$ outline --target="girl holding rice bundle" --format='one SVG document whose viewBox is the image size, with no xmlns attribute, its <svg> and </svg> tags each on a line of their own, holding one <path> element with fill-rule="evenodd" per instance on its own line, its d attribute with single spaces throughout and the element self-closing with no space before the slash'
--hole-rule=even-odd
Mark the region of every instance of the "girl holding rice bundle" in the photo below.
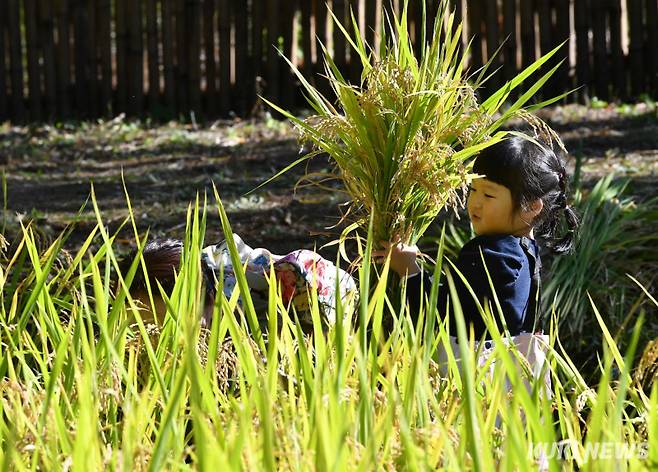
<svg viewBox="0 0 658 472">
<path fill-rule="evenodd" d="M 562 159 L 550 148 L 539 144 L 535 141 L 515 135 L 494 144 L 480 152 L 473 165 L 473 172 L 482 177 L 472 180 L 467 201 L 467 211 L 476 236 L 463 247 L 455 264 L 474 292 L 474 298 L 459 277 L 454 277 L 456 289 L 468 331 L 472 329 L 476 339 L 485 339 L 485 349 L 491 345 L 489 332 L 478 308 L 478 303 L 494 302 L 493 287 L 501 307 L 506 327 L 512 337 L 527 333 L 535 333 L 539 326 L 540 256 L 536 236 L 543 238 L 551 250 L 558 254 L 568 253 L 573 247 L 578 218 L 567 202 L 568 177 Z M 415 245 L 406 245 L 398 241 L 391 242 L 381 241 L 383 249 L 372 252 L 377 263 L 390 253 L 390 268 L 407 280 L 407 296 L 412 314 L 417 317 L 422 296 L 429 294 L 432 282 L 428 274 L 421 270 L 416 260 L 418 249 Z M 444 284 L 439 289 L 438 313 L 452 313 L 453 309 L 445 310 L 449 291 Z M 455 334 L 454 314 L 450 314 L 449 323 Z M 563 221 L 567 231 L 564 235 L 557 234 Z M 493 316 L 501 333 L 503 328 L 498 316 Z"/>
</svg>

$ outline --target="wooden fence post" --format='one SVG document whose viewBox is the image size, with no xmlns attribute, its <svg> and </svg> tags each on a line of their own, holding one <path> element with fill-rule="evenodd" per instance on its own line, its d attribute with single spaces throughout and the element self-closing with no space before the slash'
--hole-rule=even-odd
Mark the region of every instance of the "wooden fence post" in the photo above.
<svg viewBox="0 0 658 472">
<path fill-rule="evenodd" d="M 647 18 L 646 24 L 647 38 L 646 58 L 648 78 L 647 82 L 648 92 L 654 99 L 658 99 L 658 0 L 647 0 L 646 8 Z"/>
<path fill-rule="evenodd" d="M 482 18 L 483 10 L 481 0 L 470 0 L 467 2 L 468 10 L 467 8 L 468 35 L 472 40 L 470 52 L 470 62 L 469 66 L 472 73 L 474 73 L 483 66 L 483 49 L 482 45 L 483 39 Z"/>
<path fill-rule="evenodd" d="M 338 68 L 347 76 L 347 71 L 345 71 L 347 63 L 346 56 L 346 40 L 344 35 L 335 23 L 336 19 L 332 18 L 333 34 L 333 58 Z M 345 0 L 332 0 L 332 10 L 335 17 L 338 21 L 344 25 L 346 24 L 345 20 L 346 16 L 345 10 L 346 10 Z"/>
<path fill-rule="evenodd" d="M 539 36 L 540 54 L 543 55 L 547 53 L 555 47 L 556 42 L 553 36 L 552 12 L 551 5 L 551 0 L 538 0 L 537 5 L 538 20 L 539 26 Z M 540 97 L 548 98 L 555 95 L 555 79 L 553 77 L 546 82 L 539 94 Z M 546 70 L 555 66 L 560 61 L 554 56 L 545 66 Z"/>
<path fill-rule="evenodd" d="M 219 0 L 219 35 L 220 57 L 219 65 L 220 75 L 220 113 L 226 117 L 231 109 L 231 44 L 230 40 L 231 28 L 230 0 Z"/>
<path fill-rule="evenodd" d="M 535 20 L 534 16 L 535 8 L 535 4 L 534 0 L 520 0 L 520 20 L 521 42 L 522 66 L 524 69 L 530 65 L 536 59 L 535 48 Z"/>
<path fill-rule="evenodd" d="M 569 72 L 570 68 L 569 54 L 571 42 L 571 30 L 572 32 L 570 11 L 571 9 L 571 0 L 557 0 L 555 4 L 556 17 L 556 21 L 553 38 L 554 43 L 553 47 L 567 40 L 567 42 L 559 54 L 558 60 L 566 59 L 562 66 L 555 72 L 555 94 L 560 94 L 570 90 L 573 88 L 570 82 Z"/>
<path fill-rule="evenodd" d="M 455 23 L 462 22 L 463 22 L 464 18 L 464 15 L 463 0 L 455 0 L 454 12 L 455 14 Z M 436 15 L 436 13 L 433 14 Z"/>
<path fill-rule="evenodd" d="M 31 121 L 41 121 L 42 117 L 41 112 L 41 73 L 39 64 L 41 54 L 38 34 L 36 21 L 37 15 L 36 0 L 24 0 L 25 28 L 28 79 L 29 99 L 29 117 Z"/>
<path fill-rule="evenodd" d="M 377 17 L 380 10 L 379 0 L 366 0 L 365 5 L 365 33 L 366 41 L 371 47 L 375 48 L 375 38 L 378 33 L 377 27 L 378 29 Z M 316 1 L 320 2 L 323 0 L 318 0 Z"/>
<path fill-rule="evenodd" d="M 382 30 L 386 32 L 387 36 L 391 35 L 390 34 L 390 25 L 392 25 L 395 12 L 394 0 L 381 0 L 382 3 L 381 8 L 381 20 Z"/>
<path fill-rule="evenodd" d="M 20 30 L 20 25 L 19 4 L 18 0 L 8 0 L 8 18 L 9 34 L 10 68 L 12 99 L 12 112 L 15 117 L 16 121 L 20 123 L 25 122 L 26 116 L 26 112 L 24 106 L 22 52 L 22 42 Z"/>
<path fill-rule="evenodd" d="M 188 57 L 188 86 L 189 108 L 190 113 L 194 113 L 196 119 L 200 118 L 201 108 L 201 65 L 200 61 L 201 47 L 201 0 L 187 0 L 185 5 L 186 17 L 185 27 L 186 45 L 185 50 Z"/>
<path fill-rule="evenodd" d="M 426 17 L 426 26 L 427 36 L 428 42 L 431 37 L 433 33 L 435 24 L 438 15 L 439 3 L 437 2 L 429 1 L 427 2 Z M 468 0 L 466 2 L 466 10 L 462 12 L 461 18 L 465 21 L 464 22 L 463 26 L 466 30 L 468 28 L 467 24 L 468 20 L 469 3 Z M 461 0 L 456 0 L 456 3 L 461 6 Z M 459 13 L 460 9 L 455 11 Z"/>
<path fill-rule="evenodd" d="M 249 114 L 258 116 L 263 108 L 263 103 L 258 95 L 263 95 L 263 17 L 265 10 L 262 0 L 252 0 L 251 5 L 251 66 L 250 66 L 252 77 L 251 85 L 253 97 L 250 106 Z"/>
<path fill-rule="evenodd" d="M 254 29 L 254 21 L 255 17 L 254 12 L 256 0 L 251 0 L 245 3 L 245 17 L 241 27 L 244 29 L 243 35 L 244 41 L 244 73 L 246 82 L 245 91 L 243 116 L 250 116 L 255 109 L 259 100 L 256 81 L 258 75 L 257 71 L 260 66 L 260 58 L 255 54 Z"/>
<path fill-rule="evenodd" d="M 233 3 L 233 14 L 235 27 L 234 32 L 235 39 L 234 46 L 235 68 L 235 97 L 236 95 L 235 112 L 240 116 L 244 116 L 247 110 L 247 103 L 253 96 L 251 89 L 251 79 L 248 73 L 249 54 L 248 27 L 248 15 L 247 0 Z"/>
<path fill-rule="evenodd" d="M 55 47 L 56 51 L 57 99 L 57 113 L 59 118 L 65 120 L 70 117 L 70 102 L 69 98 L 70 76 L 70 55 L 69 53 L 70 47 L 68 9 L 67 0 L 56 0 L 55 7 L 55 13 L 57 20 L 57 42 Z"/>
<path fill-rule="evenodd" d="M 86 119 L 90 117 L 90 77 L 89 70 L 90 64 L 88 14 L 85 0 L 76 0 L 74 4 L 73 16 L 74 46 L 74 55 L 75 101 L 77 116 Z"/>
<path fill-rule="evenodd" d="M 54 29 L 53 11 L 52 2 L 48 0 L 39 0 L 39 28 L 43 51 L 43 62 L 45 101 L 45 118 L 50 121 L 54 119 L 56 115 L 56 81 L 55 58 L 54 39 L 53 35 Z M 1 49 L 2 53 L 5 51 Z"/>
<path fill-rule="evenodd" d="M 112 116 L 113 110 L 112 101 L 113 87 L 112 48 L 112 33 L 111 29 L 112 21 L 112 15 L 111 0 L 99 0 L 96 4 L 98 9 L 96 17 L 96 21 L 98 26 L 97 40 L 100 59 L 100 70 L 101 74 L 100 85 L 100 115 L 108 117 Z"/>
<path fill-rule="evenodd" d="M 279 72 L 280 66 L 278 53 L 279 27 L 278 15 L 280 11 L 280 0 L 267 0 L 268 9 L 267 20 L 267 38 L 266 42 L 267 54 L 267 73 L 266 77 L 267 91 L 267 95 L 270 100 L 276 100 L 280 95 L 279 78 L 280 74 Z"/>
<path fill-rule="evenodd" d="M 503 0 L 503 37 L 506 41 L 503 50 L 503 74 L 505 79 L 508 80 L 516 75 L 518 71 L 517 60 L 517 53 L 519 45 L 517 38 L 516 29 L 517 10 L 515 0 Z M 517 95 L 513 92 L 512 98 Z"/>
<path fill-rule="evenodd" d="M 609 0 L 608 4 L 610 40 L 610 50 L 612 74 L 612 80 L 614 95 L 624 101 L 626 100 L 628 95 L 626 90 L 625 69 L 624 58 L 622 48 L 622 42 L 621 25 L 622 21 L 621 12 L 621 0 Z"/>
<path fill-rule="evenodd" d="M 313 68 L 312 53 L 312 45 L 313 41 L 312 32 L 312 2 L 309 0 L 300 0 L 301 26 L 303 61 L 301 65 L 301 72 L 311 81 Z"/>
<path fill-rule="evenodd" d="M 3 121 L 10 117 L 8 106 L 7 93 L 7 83 L 8 73 L 6 65 L 6 51 L 5 34 L 6 20 L 8 16 L 7 7 L 7 2 L 1 2 L 0 5 L 0 121 Z"/>
<path fill-rule="evenodd" d="M 320 43 L 327 48 L 329 47 L 330 38 L 327 26 L 329 16 L 326 1 L 324 0 L 313 0 L 315 8 L 315 20 L 316 34 L 315 45 L 317 53 L 316 63 L 314 64 L 315 82 L 318 89 L 325 97 L 329 97 L 332 92 L 330 85 L 326 79 L 321 75 L 325 75 L 324 66 L 324 52 Z M 365 3 L 371 5 L 371 9 L 374 11 L 373 5 L 379 0 L 372 0 Z M 372 34 L 374 35 L 374 30 Z"/>
<path fill-rule="evenodd" d="M 423 0 L 418 1 L 410 1 L 408 7 L 408 17 L 410 28 L 409 32 L 413 42 L 415 58 L 419 58 L 422 50 L 422 25 L 422 16 Z"/>
<path fill-rule="evenodd" d="M 163 63 L 164 85 L 164 104 L 170 117 L 176 116 L 177 111 L 176 94 L 176 78 L 174 37 L 173 14 L 173 4 L 174 0 L 161 0 L 162 41 Z"/>
<path fill-rule="evenodd" d="M 349 0 L 346 7 L 346 29 L 353 38 L 356 33 L 352 21 L 352 15 L 353 15 L 358 26 L 360 23 L 361 14 L 360 5 L 360 0 Z M 349 71 L 349 76 L 352 83 L 359 84 L 362 70 L 363 70 L 360 57 L 356 51 L 349 44 L 345 47 L 349 53 L 350 60 Z M 303 4 L 305 0 L 300 0 Z M 364 34 L 362 30 L 360 34 Z"/>
<path fill-rule="evenodd" d="M 215 10 L 216 4 L 215 0 L 204 0 L 203 25 L 204 47 L 204 57 L 205 79 L 206 87 L 205 91 L 204 110 L 207 115 L 212 116 L 216 115 L 217 95 L 216 78 L 217 72 L 215 52 L 216 48 L 215 35 Z"/>
<path fill-rule="evenodd" d="M 145 10 L 146 20 L 147 55 L 148 85 L 148 108 L 151 112 L 155 112 L 159 108 L 160 85 L 160 80 L 159 67 L 160 63 L 158 49 L 159 39 L 158 32 L 157 4 L 156 0 L 146 0 Z"/>
<path fill-rule="evenodd" d="M 280 25 L 280 33 L 283 40 L 282 49 L 282 53 L 294 63 L 296 59 L 293 55 L 294 27 L 294 19 L 297 6 L 297 2 L 293 0 L 284 0 L 281 9 L 279 17 Z M 292 74 L 288 65 L 286 65 L 281 57 L 277 57 L 276 60 L 280 64 L 279 71 L 280 74 L 279 79 L 281 85 L 280 90 L 280 98 L 281 102 L 284 106 L 291 107 L 295 106 L 295 101 L 297 96 L 294 85 L 298 81 Z"/>
<path fill-rule="evenodd" d="M 177 60 L 176 69 L 176 90 L 178 118 L 183 115 L 187 115 L 190 109 L 189 104 L 189 45 L 187 41 L 186 26 L 186 17 L 188 13 L 185 8 L 186 0 L 175 0 L 174 6 L 176 49 L 176 56 Z"/>
<path fill-rule="evenodd" d="M 85 4 L 85 8 L 87 12 L 88 18 L 87 28 L 89 41 L 88 40 L 87 51 L 88 56 L 87 63 L 87 74 L 89 82 L 89 116 L 93 118 L 97 117 L 99 113 L 98 92 L 99 79 L 98 81 L 99 63 L 98 46 L 97 35 L 96 0 L 86 0 Z"/>
<path fill-rule="evenodd" d="M 585 99 L 589 96 L 590 88 L 590 69 L 589 40 L 589 11 L 588 0 L 575 0 L 574 11 L 576 34 L 576 73 L 577 81 L 576 86 L 583 86 L 579 92 L 579 96 L 581 100 Z"/>
<path fill-rule="evenodd" d="M 127 112 L 128 88 L 127 83 L 128 77 L 128 73 L 126 53 L 127 47 L 126 5 L 130 0 L 116 0 L 115 22 L 116 34 L 116 77 L 117 89 L 116 87 L 117 101 L 116 110 L 121 113 Z"/>
<path fill-rule="evenodd" d="M 630 34 L 630 45 L 629 49 L 632 92 L 633 97 L 636 98 L 644 91 L 645 79 L 644 75 L 645 71 L 644 62 L 645 58 L 644 45 L 643 6 L 643 0 L 627 0 Z"/>
<path fill-rule="evenodd" d="M 609 100 L 608 85 L 611 79 L 608 72 L 606 38 L 606 10 L 605 5 L 600 5 L 596 8 L 593 8 L 592 12 L 593 50 L 593 57 L 595 84 L 595 89 L 597 97 L 603 100 Z"/>
<path fill-rule="evenodd" d="M 130 0 L 128 3 L 128 61 L 130 74 L 128 105 L 128 114 L 137 117 L 141 117 L 143 112 L 144 86 L 144 60 L 142 30 L 142 2 L 137 2 Z"/>
<path fill-rule="evenodd" d="M 486 52 L 486 60 L 491 59 L 501 45 L 499 33 L 499 18 L 497 0 L 484 1 L 486 24 L 486 31 L 485 35 L 487 47 Z M 500 81 L 499 73 L 496 73 L 488 80 L 484 87 L 484 94 L 487 96 L 498 89 Z M 497 70 L 501 65 L 499 53 L 493 60 L 487 74 L 490 74 Z"/>
<path fill-rule="evenodd" d="M 259 84 L 254 86 L 254 90 L 259 89 L 263 74 L 265 61 L 263 55 L 263 19 L 266 12 L 266 5 L 264 4 L 264 0 L 252 0 L 252 47 L 253 67 L 254 79 L 259 82 Z M 257 92 L 262 95 L 262 90 Z"/>
</svg>

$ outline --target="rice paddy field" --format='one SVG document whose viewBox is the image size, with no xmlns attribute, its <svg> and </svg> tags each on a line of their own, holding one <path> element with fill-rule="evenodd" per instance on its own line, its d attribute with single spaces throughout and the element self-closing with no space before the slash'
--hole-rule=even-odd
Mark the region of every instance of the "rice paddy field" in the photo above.
<svg viewBox="0 0 658 472">
<path fill-rule="evenodd" d="M 654 470 L 658 461 L 658 390 L 653 387 L 658 356 L 658 305 L 654 296 L 657 253 L 658 117 L 655 104 L 614 105 L 597 102 L 590 106 L 556 106 L 539 113 L 561 136 L 569 152 L 569 171 L 575 179 L 574 201 L 585 223 L 576 256 L 550 261 L 544 275 L 544 309 L 549 315 L 551 395 L 519 366 L 514 348 L 506 348 L 494 331 L 495 350 L 489 364 L 481 366 L 466 343 L 464 325 L 458 325 L 461 365 L 438 366 L 437 348 L 446 335 L 432 309 L 424 315 L 435 330 L 417 328 L 404 310 L 395 309 L 387 295 L 387 267 L 364 265 L 355 274 L 362 295 L 353 314 L 327 331 L 317 321 L 312 333 L 303 333 L 274 288 L 270 295 L 268 336 L 254 333 L 250 303 L 237 307 L 237 296 L 218 299 L 212 325 L 202 330 L 197 319 L 203 298 L 198 262 L 200 248 L 236 231 L 248 244 L 283 253 L 300 248 L 315 249 L 331 260 L 337 260 L 336 246 L 320 247 L 340 234 L 341 203 L 347 201 L 338 181 L 328 180 L 320 187 L 301 179 L 309 173 L 332 173 L 333 165 L 321 155 L 252 193 L 246 193 L 298 158 L 301 150 L 291 126 L 270 118 L 196 125 L 149 125 L 116 120 L 96 123 L 0 128 L 4 202 L 0 280 L 0 437 L 2 470 L 203 470 L 221 467 L 230 470 Z M 139 264 L 117 281 L 117 261 L 129 250 L 158 235 L 186 240 L 183 262 L 163 325 L 143 323 L 136 303 L 125 291 Z M 444 211 L 419 243 L 423 252 L 451 256 L 470 235 L 463 217 Z M 350 255 L 369 253 L 371 239 L 347 247 Z M 383 320 L 393 320 L 390 332 L 382 330 Z"/>
</svg>

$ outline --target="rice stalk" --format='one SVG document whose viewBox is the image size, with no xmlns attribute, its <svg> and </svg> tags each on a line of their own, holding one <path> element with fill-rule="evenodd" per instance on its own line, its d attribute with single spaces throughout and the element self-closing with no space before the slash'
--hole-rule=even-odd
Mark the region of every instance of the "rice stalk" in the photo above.
<svg viewBox="0 0 658 472">
<path fill-rule="evenodd" d="M 462 25 L 457 23 L 447 0 L 440 0 L 436 20 L 428 36 L 424 30 L 422 36 L 427 39 L 420 47 L 420 54 L 416 58 L 408 29 L 407 0 L 400 17 L 390 16 L 391 34 L 384 28 L 380 32 L 381 46 L 378 50 L 363 42 L 358 23 L 352 18 L 353 34 L 349 33 L 334 15 L 334 21 L 352 47 L 354 60 L 359 60 L 362 71 L 360 82 L 352 85 L 341 73 L 327 50 L 323 45 L 325 74 L 337 99 L 335 105 L 312 85 L 290 61 L 286 60 L 302 84 L 308 103 L 315 114 L 303 120 L 265 100 L 268 104 L 291 120 L 299 130 L 301 142 L 311 144 L 314 150 L 284 169 L 265 183 L 269 182 L 299 163 L 320 153 L 328 153 L 351 201 L 347 213 L 352 224 L 343 231 L 342 242 L 355 229 L 365 235 L 372 214 L 374 241 L 395 240 L 415 244 L 438 214 L 446 206 L 456 207 L 464 203 L 466 186 L 474 176 L 471 172 L 472 157 L 481 150 L 504 138 L 507 132 L 501 130 L 508 120 L 517 117 L 530 122 L 539 137 L 557 138 L 548 126 L 530 112 L 551 102 L 550 100 L 524 108 L 555 70 L 557 66 L 538 78 L 513 104 L 505 105 L 511 92 L 527 80 L 559 50 L 559 46 L 536 61 L 480 104 L 477 94 L 485 80 L 489 63 L 480 71 L 467 71 L 464 61 L 468 51 L 460 51 Z"/>
</svg>

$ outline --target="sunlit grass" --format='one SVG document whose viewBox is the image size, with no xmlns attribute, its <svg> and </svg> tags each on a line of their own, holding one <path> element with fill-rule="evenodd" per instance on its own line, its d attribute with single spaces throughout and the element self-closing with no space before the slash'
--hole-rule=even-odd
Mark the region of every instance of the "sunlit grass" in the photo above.
<svg viewBox="0 0 658 472">
<path fill-rule="evenodd" d="M 385 287 L 387 268 L 370 267 L 365 256 L 358 275 L 363 289 L 376 269 L 379 273 L 373 292 L 364 291 L 350 324 L 341 322 L 323 333 L 316 298 L 313 293 L 314 334 L 303 333 L 271 284 L 267 336 L 259 331 L 242 271 L 237 272 L 245 309 L 237 305 L 237 290 L 230 298 L 218 297 L 211 327 L 202 331 L 198 321 L 203 298 L 198 254 L 204 243 L 206 211 L 212 208 L 198 202 L 189 208 L 183 260 L 173 293 L 165 294 L 169 309 L 162 326 L 144 325 L 137 305 L 127 291 L 136 270 L 142 270 L 139 258 L 113 289 L 117 263 L 114 236 L 107 233 L 96 204 L 97 228 L 65 265 L 60 262 L 63 238 L 41 253 L 37 250 L 32 228 L 27 228 L 0 265 L 0 340 L 2 344 L 0 414 L 0 462 L 8 469 L 149 469 L 210 468 L 220 464 L 232 469 L 265 470 L 482 469 L 529 470 L 534 464 L 533 446 L 562 439 L 577 445 L 565 462 L 553 458 L 552 468 L 648 467 L 651 463 L 633 456 L 625 460 L 586 456 L 586 445 L 611 441 L 635 446 L 655 442 L 656 391 L 648 398 L 629 376 L 640 323 L 625 357 L 619 352 L 601 317 L 596 315 L 605 338 L 600 385 L 588 386 L 561 348 L 555 329 L 550 332 L 549 355 L 554 396 L 540 395 L 542 383 L 530 378 L 530 392 L 522 386 L 523 375 L 513 348 L 505 349 L 488 308 L 483 311 L 495 341 L 494 365 L 478 366 L 462 322 L 457 324 L 460 366 L 452 360 L 443 368 L 436 363 L 439 342 L 450 345 L 436 309 L 421 314 L 434 329 L 418 328 L 406 312 L 392 312 Z M 233 234 L 220 200 L 216 203 L 225 234 Z M 392 331 L 386 335 L 380 324 L 392 317 Z M 513 385 L 513 396 L 506 395 L 505 378 Z M 134 234 L 141 247 L 148 236 Z M 372 244 L 370 238 L 362 249 L 366 256 Z"/>
</svg>

